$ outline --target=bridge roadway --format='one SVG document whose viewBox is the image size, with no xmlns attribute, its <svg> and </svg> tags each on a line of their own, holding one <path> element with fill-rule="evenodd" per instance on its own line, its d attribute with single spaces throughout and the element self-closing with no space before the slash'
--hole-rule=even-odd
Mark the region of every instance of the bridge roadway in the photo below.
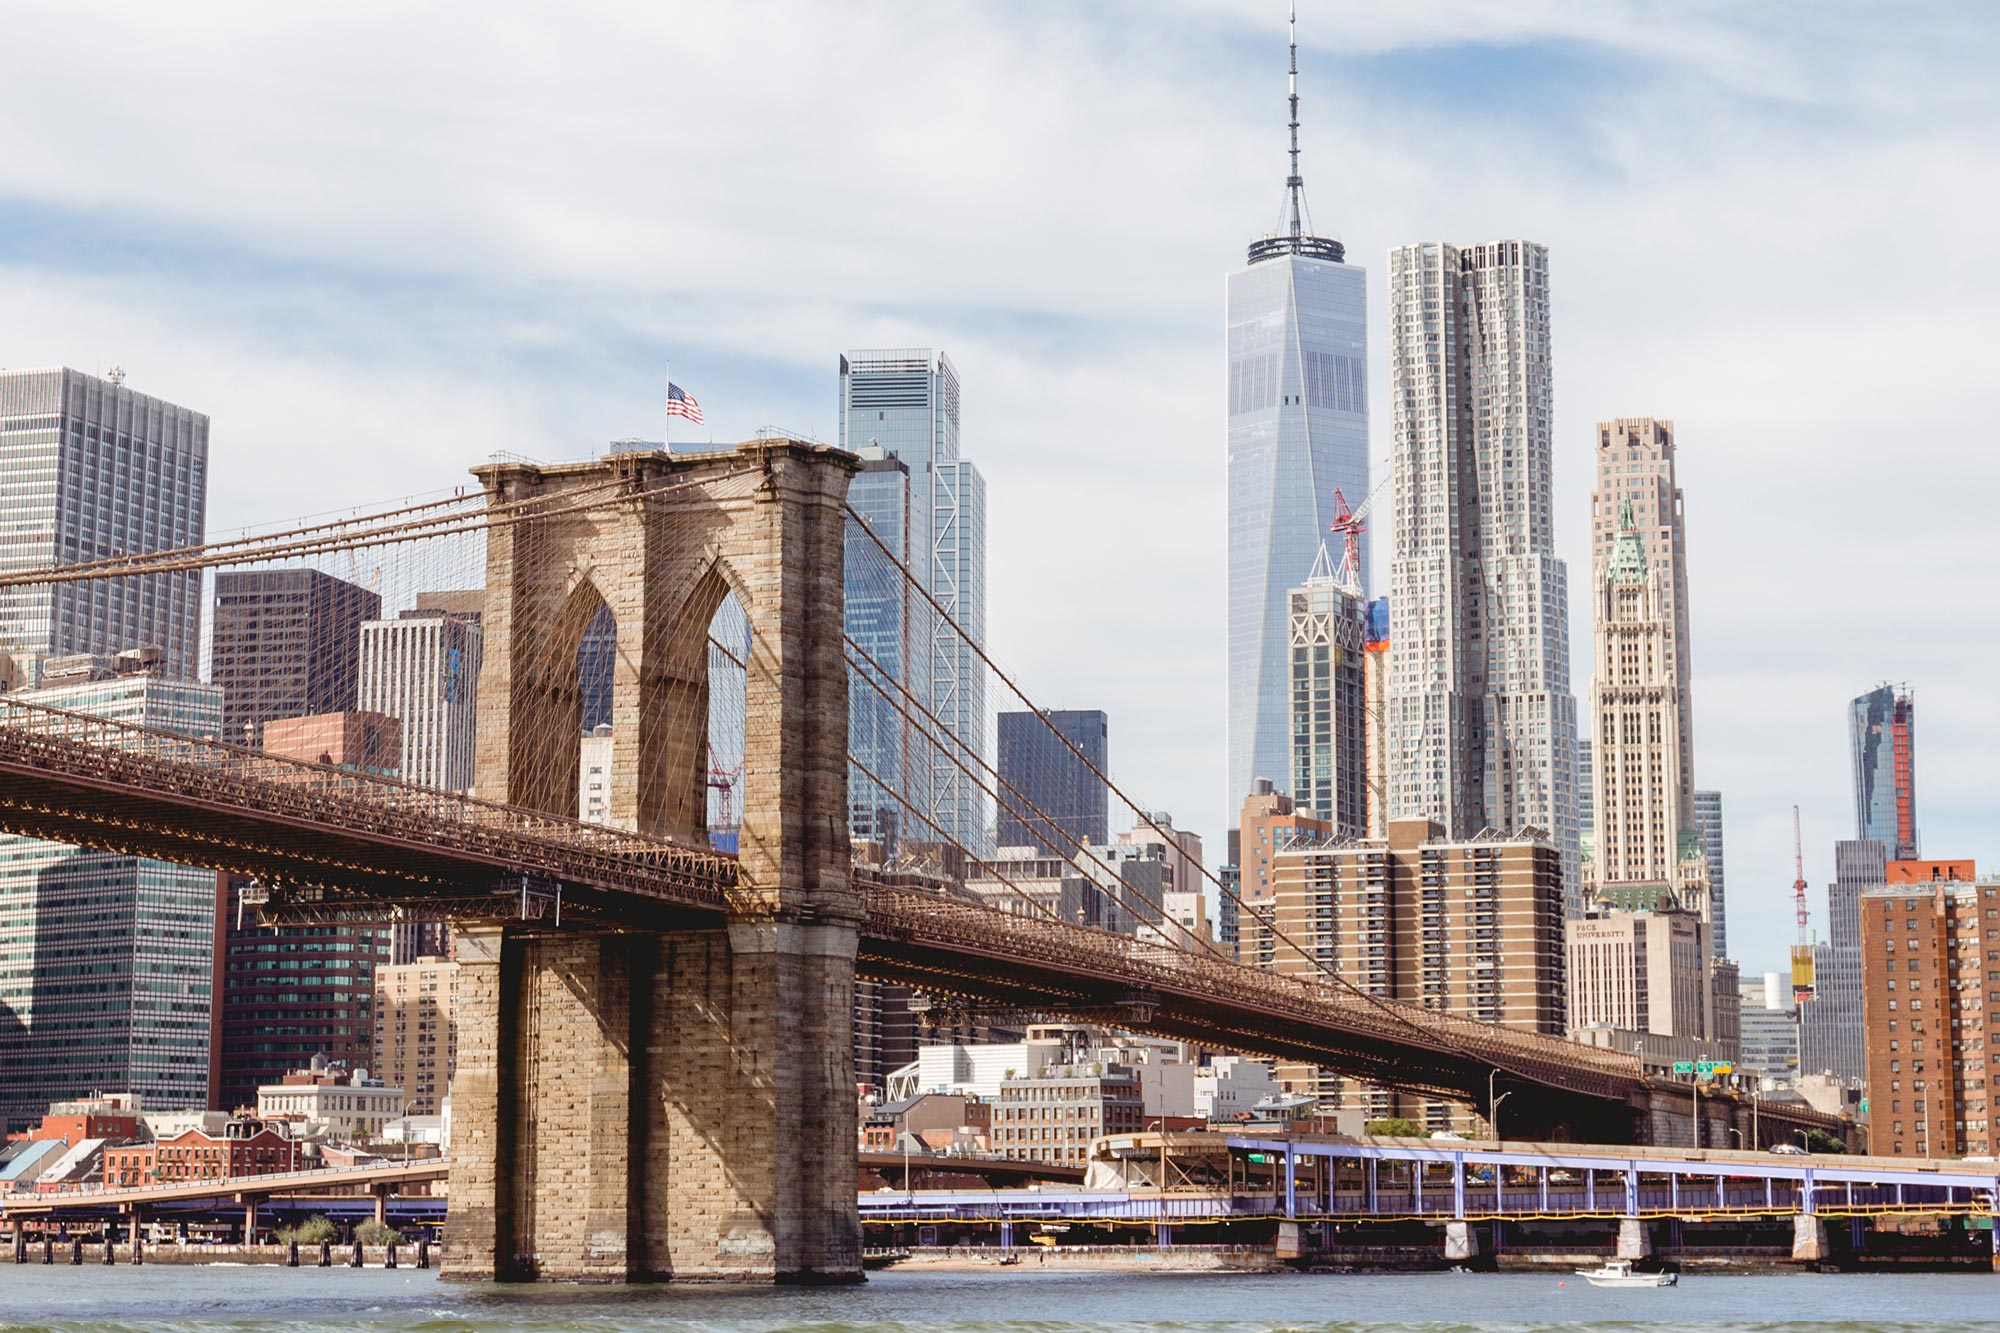
<svg viewBox="0 0 2000 1333">
<path fill-rule="evenodd" d="M 399 905 L 483 920 L 528 918 L 536 927 L 672 929 L 723 924 L 739 884 L 736 860 L 679 842 L 530 812 L 390 779 L 269 756 L 259 751 L 0 698 L 0 830 L 248 875 L 271 887 L 273 911 L 295 918 L 368 912 Z M 857 967 L 862 976 L 1006 1009 L 1103 1018 L 1118 1025 L 1221 1047 L 1332 1067 L 1389 1088 L 1481 1105 L 1497 1072 L 1516 1123 L 1555 1135 L 1610 1142 L 1657 1137 L 1648 1121 L 1662 1110 L 1691 1118 L 1688 1086 L 1644 1078 L 1635 1057 L 1481 1023 L 1077 925 L 1016 915 L 889 879 L 864 877 L 866 912 Z M 1831 1116 L 1770 1110 L 1784 1125 L 1840 1130 Z"/>
</svg>

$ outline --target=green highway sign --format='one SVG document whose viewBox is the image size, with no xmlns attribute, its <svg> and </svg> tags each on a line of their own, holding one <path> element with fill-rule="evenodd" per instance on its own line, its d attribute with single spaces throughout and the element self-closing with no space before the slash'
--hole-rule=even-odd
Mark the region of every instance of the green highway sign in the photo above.
<svg viewBox="0 0 2000 1333">
<path fill-rule="evenodd" d="M 1677 1074 L 1690 1074 L 1696 1072 L 1695 1063 L 1688 1061 L 1676 1061 L 1673 1066 L 1673 1072 Z"/>
</svg>

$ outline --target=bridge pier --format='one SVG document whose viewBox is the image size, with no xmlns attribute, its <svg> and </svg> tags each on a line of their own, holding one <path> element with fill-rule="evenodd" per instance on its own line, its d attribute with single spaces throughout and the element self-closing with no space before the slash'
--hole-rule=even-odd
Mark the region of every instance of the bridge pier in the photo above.
<svg viewBox="0 0 2000 1333">
<path fill-rule="evenodd" d="M 1650 1229 L 1647 1219 L 1635 1216 L 1626 1216 L 1619 1219 L 1615 1254 L 1618 1259 L 1637 1260 L 1649 1257 L 1652 1252 Z"/>
<path fill-rule="evenodd" d="M 514 928 L 476 928 L 460 932 L 460 1058 L 455 1084 L 453 1238 L 445 1270 L 453 1278 L 626 1281 L 635 1279 L 856 1280 L 861 1270 L 854 1184 L 855 1099 L 849 1062 L 854 928 L 745 920 L 718 932 L 524 934 Z"/>
<path fill-rule="evenodd" d="M 1795 1262 L 1820 1262 L 1828 1257 L 1829 1251 L 1827 1236 L 1824 1224 L 1820 1217 L 1812 1213 L 1801 1213 L 1794 1216 L 1794 1235 L 1792 1257 Z"/>
</svg>

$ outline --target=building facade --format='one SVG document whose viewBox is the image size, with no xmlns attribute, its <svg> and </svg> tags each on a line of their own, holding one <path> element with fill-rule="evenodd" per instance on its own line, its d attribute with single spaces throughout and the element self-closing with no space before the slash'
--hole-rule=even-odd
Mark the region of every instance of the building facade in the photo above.
<svg viewBox="0 0 2000 1333">
<path fill-rule="evenodd" d="M 264 752 L 307 763 L 322 764 L 377 776 L 398 777 L 401 754 L 401 724 L 397 718 L 381 713 L 355 711 L 267 721 L 264 727 Z"/>
<path fill-rule="evenodd" d="M 289 1073 L 278 1083 L 257 1088 L 257 1114 L 260 1119 L 285 1121 L 308 1131 L 323 1131 L 338 1139 L 355 1140 L 377 1137 L 389 1122 L 401 1118 L 406 1100 L 404 1089 L 392 1086 L 357 1069 L 351 1073 L 322 1064 Z"/>
<path fill-rule="evenodd" d="M 1428 243 L 1399 246 L 1390 255 L 1391 380 L 1393 391 L 1394 545 L 1390 581 L 1389 767 L 1393 818 L 1434 820 L 1459 839 L 1485 829 L 1545 828 L 1559 853 L 1569 914 L 1582 910 L 1576 823 L 1576 706 L 1570 691 L 1566 568 L 1554 554 L 1548 263 L 1546 247 L 1523 240 L 1468 246 Z"/>
<path fill-rule="evenodd" d="M 1675 800 L 1686 824 L 1692 820 L 1694 758 L 1693 754 L 1691 640 L 1683 492 L 1678 485 L 1674 422 L 1649 418 L 1627 418 L 1596 424 L 1596 483 L 1592 498 L 1592 564 L 1594 583 L 1603 586 L 1623 546 L 1634 545 L 1651 577 L 1653 613 L 1660 623 L 1661 657 L 1658 673 L 1677 689 L 1671 744 L 1677 752 Z"/>
<path fill-rule="evenodd" d="M 960 454 L 961 385 L 950 359 L 927 349 L 850 350 L 840 361 L 840 446 L 858 453 L 873 447 L 907 468 L 909 544 L 904 563 L 944 613 L 921 616 L 923 667 L 905 682 L 917 696 L 920 675 L 930 710 L 947 729 L 946 751 L 927 746 L 929 815 L 942 827 L 944 837 L 978 854 L 984 850 L 988 824 L 985 794 L 964 770 L 981 771 L 988 755 L 986 668 L 978 650 L 984 647 L 986 607 L 985 484 L 976 466 Z M 848 595 L 876 596 L 894 585 L 879 551 L 867 540 L 848 543 Z"/>
<path fill-rule="evenodd" d="M 1711 983 L 1711 957 L 1704 923 L 1693 912 L 1671 908 L 1662 911 L 1596 911 L 1566 923 L 1566 965 L 1568 984 L 1568 1027 L 1573 1033 L 1591 1027 L 1720 1041 Z"/>
<path fill-rule="evenodd" d="M 275 1084 L 316 1057 L 353 1068 L 366 1067 L 373 1054 L 375 975 L 393 959 L 393 928 L 388 922 L 265 925 L 246 876 L 201 871 L 213 903 L 210 988 L 214 998 L 207 1035 L 206 1106 L 234 1113 L 256 1107 L 259 1086 Z"/>
<path fill-rule="evenodd" d="M 1740 984 L 1740 1044 L 1739 1071 L 1755 1080 L 1771 1080 L 1775 1086 L 1795 1081 L 1799 1072 L 1799 1011 L 1792 1001 L 1789 976 L 1769 971 L 1756 981 Z"/>
<path fill-rule="evenodd" d="M 1695 824 L 1703 842 L 1705 865 L 1708 879 L 1709 913 L 1713 952 L 1717 958 L 1727 957 L 1726 932 L 1726 914 L 1725 843 L 1722 792 L 1714 790 L 1695 790 L 1694 795 Z"/>
<path fill-rule="evenodd" d="M 482 663 L 482 623 L 479 614 L 466 615 L 419 607 L 395 619 L 369 619 L 358 626 L 358 708 L 395 717 L 402 722 L 400 772 L 406 781 L 447 791 L 466 792 L 472 790 L 478 679 Z"/>
<path fill-rule="evenodd" d="M 1001 712 L 998 716 L 999 806 L 996 842 L 1002 847 L 1025 846 L 1056 856 L 1073 857 L 1081 847 L 1109 841 L 1109 791 L 1102 775 L 1108 767 L 1108 716 L 1101 710 L 1055 710 L 1046 712 Z"/>
<path fill-rule="evenodd" d="M 1919 853 L 1914 774 L 1914 698 L 1908 688 L 1883 684 L 1852 701 L 1849 712 L 1857 838 L 1882 841 L 1891 860 L 1914 859 Z"/>
<path fill-rule="evenodd" d="M 223 737 L 232 743 L 257 747 L 262 745 L 262 724 L 270 720 L 349 711 L 356 708 L 360 626 L 380 613 L 380 597 L 370 590 L 309 568 L 224 571 L 217 575 L 210 664 L 212 682 L 224 690 Z"/>
<path fill-rule="evenodd" d="M 1860 896 L 1862 980 L 1871 1153 L 1915 1157 L 1992 1157 L 1996 1148 L 1994 1090 L 1990 1083 L 1984 1000 L 2000 973 L 2000 878 L 1978 879 L 1971 861 L 1890 860 L 1885 882 L 1864 889 Z"/>
<path fill-rule="evenodd" d="M 1800 1041 L 1800 1075 L 1829 1075 L 1845 1087 L 1860 1087 L 1866 1075 L 1860 925 L 1860 896 L 1865 889 L 1887 882 L 1887 847 L 1876 839 L 1842 841 L 1835 844 L 1836 879 L 1828 889 L 1828 928 L 1826 941 L 1813 947 L 1815 987 L 1812 997 L 1803 1002 Z"/>
<path fill-rule="evenodd" d="M 72 369 L 0 371 L 0 555 L 0 574 L 77 563 L 113 554 L 142 553 L 199 545 L 204 541 L 209 420 L 206 415 Z M 159 674 L 184 681 L 198 675 L 202 574 L 197 570 L 117 579 L 0 588 L 0 654 L 22 659 L 27 683 L 36 683 L 35 659 L 85 654 L 109 657 L 126 649 L 157 646 L 164 655 Z"/>
<path fill-rule="evenodd" d="M 454 1002 L 457 994 L 458 964 L 443 958 L 426 956 L 408 964 L 392 964 L 378 968 L 375 975 L 375 1021 L 371 1070 L 385 1083 L 405 1091 L 407 1115 L 440 1115 L 456 1067 L 457 1037 Z"/>
<path fill-rule="evenodd" d="M 38 1117 L 49 1104 L 102 1090 L 134 1093 L 149 1107 L 168 1109 L 202 1105 L 211 1002 L 212 872 L 32 839 L 0 837 L 0 1124 L 16 1127 Z M 22 700 L 191 736 L 214 736 L 221 729 L 222 693 L 212 686 L 142 671 L 117 676 L 102 658 L 52 659 L 50 676 L 66 682 L 19 694 Z"/>
<path fill-rule="evenodd" d="M 1695 819 L 1690 778 L 1682 767 L 1692 750 L 1683 743 L 1687 693 L 1667 595 L 1668 571 L 1648 564 L 1631 497 L 1619 500 L 1618 537 L 1596 580 L 1594 669 L 1591 696 L 1594 729 L 1593 874 L 1587 888 L 1592 898 L 1639 893 L 1649 900 L 1664 892 L 1706 921 L 1709 915 L 1704 846 Z"/>
<path fill-rule="evenodd" d="M 1095 1061 L 1046 1065 L 1033 1075 L 1002 1080 L 993 1110 L 989 1136 L 994 1154 L 1010 1159 L 1077 1165 L 1087 1161 L 1091 1142 L 1102 1135 L 1140 1132 L 1145 1125 L 1144 1094 L 1139 1069 L 1126 1065 Z"/>
<path fill-rule="evenodd" d="M 1455 840 L 1432 820 L 1393 821 L 1386 839 L 1345 839 L 1301 830 L 1289 834 L 1274 850 L 1272 902 L 1267 919 L 1243 920 L 1241 955 L 1281 974 L 1336 979 L 1361 991 L 1482 1021 L 1552 1035 L 1564 1033 L 1567 993 L 1560 858 L 1550 841 L 1540 833 Z M 1364 1108 L 1372 1118 L 1403 1115 L 1437 1130 L 1466 1122 L 1455 1108 L 1365 1087 L 1331 1074 L 1285 1067 L 1280 1076 L 1329 1110 Z"/>
<path fill-rule="evenodd" d="M 849 666 L 849 753 L 854 756 L 849 785 L 851 837 L 880 844 L 891 855 L 901 851 L 906 836 L 919 842 L 933 841 L 938 834 L 910 815 L 910 806 L 928 815 L 931 761 L 923 739 L 922 715 L 900 695 L 898 686 L 929 707 L 931 609 L 920 590 L 885 567 L 878 540 L 893 559 L 914 571 L 921 569 L 920 548 L 927 541 L 928 515 L 919 512 L 909 465 L 876 442 L 859 446 L 860 469 L 849 484 L 848 502 L 856 517 L 849 517 L 845 538 L 844 632 L 856 646 L 859 660 Z"/>
<path fill-rule="evenodd" d="M 1354 837 L 1367 836 L 1369 808 L 1366 675 L 1367 603 L 1329 575 L 1311 579 L 1291 591 L 1288 624 L 1290 687 L 1291 794 L 1298 808 L 1330 824 L 1338 835 Z"/>
<path fill-rule="evenodd" d="M 195 1127 L 158 1140 L 106 1147 L 104 1154 L 104 1184 L 116 1188 L 292 1172 L 302 1168 L 301 1145 L 280 1128 L 251 1119 L 228 1122 L 219 1134 Z"/>
</svg>

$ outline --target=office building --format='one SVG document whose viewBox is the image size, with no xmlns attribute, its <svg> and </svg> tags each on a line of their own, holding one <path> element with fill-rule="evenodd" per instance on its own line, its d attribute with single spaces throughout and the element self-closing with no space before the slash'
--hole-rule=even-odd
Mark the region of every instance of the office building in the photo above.
<svg viewBox="0 0 2000 1333">
<path fill-rule="evenodd" d="M 1677 756 L 1675 798 L 1684 826 L 1692 822 L 1694 758 L 1693 754 L 1691 640 L 1683 493 L 1678 485 L 1675 428 L 1671 420 L 1628 418 L 1597 423 L 1595 487 L 1592 498 L 1592 567 L 1594 583 L 1601 588 L 1620 561 L 1629 572 L 1635 553 L 1649 575 L 1651 616 L 1657 620 L 1658 660 L 1654 673 L 1675 686 L 1673 746 Z"/>
<path fill-rule="evenodd" d="M 206 415 L 124 387 L 117 371 L 107 380 L 71 369 L 0 370 L 0 562 L 0 574 L 123 555 L 175 549 L 204 542 L 209 420 Z M 27 683 L 37 683 L 37 660 L 83 654 L 109 657 L 130 648 L 157 647 L 163 654 L 158 673 L 169 679 L 195 679 L 200 648 L 201 573 L 194 570 L 117 579 L 0 588 L 0 655 L 21 659 Z"/>
<path fill-rule="evenodd" d="M 372 1072 L 388 1085 L 403 1089 L 406 1099 L 403 1115 L 440 1115 L 451 1084 L 457 1053 L 457 1029 L 454 1009 L 458 980 L 458 964 L 439 957 L 423 957 L 406 964 L 390 964 L 376 969 Z"/>
<path fill-rule="evenodd" d="M 1109 838 L 1109 791 L 1103 775 L 1108 767 L 1108 717 L 1102 710 L 1056 710 L 1045 712 L 1001 712 L 998 716 L 999 803 L 997 841 L 1000 846 L 1028 846 L 1047 854 L 1071 857 L 1083 846 L 1105 843 Z"/>
<path fill-rule="evenodd" d="M 1845 1087 L 1860 1087 L 1866 1075 L 1864 1014 L 1862 1000 L 1862 943 L 1860 937 L 1860 896 L 1864 889 L 1887 882 L 1887 849 L 1879 840 L 1845 840 L 1835 844 L 1836 879 L 1828 890 L 1827 938 L 1813 948 L 1815 987 L 1812 997 L 1803 1002 L 1800 1038 L 1800 1074 L 1827 1075 Z"/>
<path fill-rule="evenodd" d="M 1232 806 L 1250 794 L 1258 777 L 1272 777 L 1283 788 L 1292 782 L 1290 593 L 1308 577 L 1337 512 L 1336 490 L 1357 508 L 1370 492 L 1367 434 L 1366 271 L 1348 263 L 1341 242 L 1312 234 L 1299 165 L 1295 44 L 1290 105 L 1291 147 L 1283 210 L 1276 230 L 1249 246 L 1246 266 L 1228 274 L 1226 302 L 1228 447 L 1227 800 Z M 1360 570 L 1368 570 L 1366 542 L 1360 548 Z"/>
<path fill-rule="evenodd" d="M 1850 703 L 1850 725 L 1857 838 L 1882 841 L 1891 860 L 1912 859 L 1920 854 L 1914 782 L 1914 698 L 1907 686 L 1899 688 L 1884 683 Z"/>
<path fill-rule="evenodd" d="M 1696 827 L 1703 841 L 1710 908 L 1711 944 L 1716 958 L 1727 957 L 1726 932 L 1725 844 L 1722 793 L 1714 790 L 1695 790 L 1694 797 Z"/>
<path fill-rule="evenodd" d="M 1268 920 L 1243 920 L 1242 958 L 1286 975 L 1336 979 L 1363 992 L 1526 1031 L 1561 1036 L 1567 1013 L 1560 856 L 1546 835 L 1527 833 L 1456 840 L 1432 820 L 1394 821 L 1385 839 L 1347 839 L 1304 828 L 1284 829 L 1272 853 L 1273 889 Z M 1365 1108 L 1372 1117 L 1403 1115 L 1436 1130 L 1468 1123 L 1454 1107 L 1362 1087 L 1335 1075 L 1284 1068 L 1280 1075 L 1328 1109 Z"/>
<path fill-rule="evenodd" d="M 1568 1025 L 1570 1032 L 1596 1027 L 1625 1032 L 1719 1040 L 1712 985 L 1711 957 L 1704 923 L 1691 911 L 1669 906 L 1659 910 L 1598 910 L 1566 922 L 1566 964 L 1568 983 Z"/>
<path fill-rule="evenodd" d="M 1390 253 L 1391 381 L 1393 389 L 1394 545 L 1390 580 L 1389 764 L 1394 818 L 1435 820 L 1455 839 L 1486 829 L 1545 829 L 1559 853 L 1569 915 L 1582 912 L 1576 809 L 1576 706 L 1570 691 L 1566 568 L 1553 551 L 1551 399 L 1548 264 L 1546 247 L 1522 240 L 1468 246 L 1428 243 L 1399 246 Z"/>
<path fill-rule="evenodd" d="M 1324 566 L 1315 566 L 1314 576 L 1289 593 L 1291 794 L 1298 808 L 1330 824 L 1342 836 L 1364 836 L 1368 833 L 1367 718 L 1365 648 L 1368 632 L 1366 603 L 1350 589 L 1342 587 Z"/>
<path fill-rule="evenodd" d="M 906 835 L 917 842 L 934 841 L 939 835 L 925 824 L 932 762 L 922 710 L 911 705 L 913 700 L 929 708 L 931 609 L 921 590 L 897 574 L 881 552 L 915 572 L 924 567 L 918 553 L 927 541 L 928 512 L 920 513 L 908 465 L 876 443 L 859 446 L 860 469 L 849 484 L 848 503 L 852 511 L 844 538 L 846 580 L 843 611 L 844 633 L 855 646 L 856 661 L 849 666 L 850 833 L 853 838 L 878 843 L 891 855 L 899 851 Z"/>
<path fill-rule="evenodd" d="M 261 746 L 264 721 L 355 710 L 361 624 L 380 615 L 380 597 L 374 592 L 311 568 L 223 571 L 216 576 L 215 607 L 210 658 L 211 681 L 224 690 L 223 737 L 231 743 Z"/>
<path fill-rule="evenodd" d="M 1996 1149 L 1994 1097 L 2000 1093 L 1989 1081 L 1984 1002 L 2000 972 L 2000 877 L 1977 878 L 1972 860 L 1888 860 L 1884 882 L 1863 888 L 1859 900 L 1870 1151 L 1876 1155 L 1991 1158 Z"/>
<path fill-rule="evenodd" d="M 924 745 L 922 788 L 941 832 L 935 835 L 981 854 L 988 835 L 987 798 L 973 778 L 987 763 L 987 680 L 983 658 L 986 606 L 985 483 L 977 468 L 960 454 L 960 381 L 948 357 L 923 349 L 850 351 L 840 359 L 840 444 L 851 451 L 879 450 L 879 460 L 898 460 L 907 475 L 907 556 L 898 555 L 951 623 L 932 613 L 918 617 L 911 627 L 921 633 L 922 668 L 911 671 L 905 682 L 942 723 L 950 740 L 944 749 Z M 883 553 L 864 537 L 847 542 L 847 595 L 879 598 L 895 582 Z M 891 497 L 881 501 L 894 516 L 894 477 L 878 483 Z M 861 685 L 850 696 L 870 693 Z"/>
<path fill-rule="evenodd" d="M 402 723 L 396 718 L 379 712 L 355 711 L 267 721 L 264 726 L 264 752 L 302 762 L 338 767 L 375 776 L 398 777 L 400 773 Z"/>
<path fill-rule="evenodd" d="M 1208 905 L 1207 876 L 1204 870 L 1202 839 L 1199 834 L 1175 827 L 1170 812 L 1156 811 L 1114 839 L 1118 845 L 1158 847 L 1162 867 L 1161 922 L 1140 931 L 1142 937 L 1157 938 L 1181 947 L 1196 947 L 1198 942 L 1213 940 L 1214 934 Z"/>
<path fill-rule="evenodd" d="M 1141 1132 L 1145 1124 L 1144 1095 L 1139 1067 L 1097 1060 L 1079 1060 L 1073 1063 L 1047 1064 L 1034 1074 L 1003 1079 L 992 1112 L 990 1139 L 993 1154 L 1010 1159 L 1075 1165 L 1087 1162 L 1092 1141 L 1106 1135 Z"/>
<path fill-rule="evenodd" d="M 1663 894 L 1707 921 L 1709 908 L 1704 845 L 1695 821 L 1691 784 L 1681 765 L 1688 752 L 1679 742 L 1685 711 L 1686 681 L 1679 677 L 1671 611 L 1665 600 L 1667 571 L 1648 565 L 1631 497 L 1619 499 L 1618 539 L 1596 582 L 1594 669 L 1591 696 L 1594 729 L 1593 875 L 1589 894 L 1617 901 L 1637 894 L 1647 906 Z"/>
<path fill-rule="evenodd" d="M 213 872 L 27 838 L 0 838 L 0 1126 L 17 1128 L 40 1116 L 49 1104 L 104 1090 L 136 1094 L 149 1109 L 189 1108 L 202 1105 L 211 1002 L 211 941 L 214 928 Z M 213 736 L 221 729 L 221 690 L 139 669 L 118 675 L 103 657 L 51 659 L 48 676 L 65 682 L 19 694 L 20 700 L 191 736 Z M 125 661 L 140 664 L 150 658 L 131 654 Z"/>
<path fill-rule="evenodd" d="M 1799 1012 L 1793 1002 L 1788 975 L 1769 971 L 1756 981 L 1740 984 L 1740 1052 L 1737 1071 L 1754 1080 L 1771 1080 L 1774 1085 L 1788 1084 L 1797 1078 L 1799 1069 Z"/>
<path fill-rule="evenodd" d="M 398 718 L 402 724 L 400 768 L 405 781 L 458 793 L 472 790 L 478 681 L 482 663 L 482 626 L 479 611 L 425 606 L 421 598 L 418 608 L 393 619 L 369 619 L 358 626 L 358 708 Z M 460 596 L 484 600 L 481 593 Z"/>
<path fill-rule="evenodd" d="M 405 1089 L 389 1085 L 360 1068 L 350 1071 L 329 1061 L 315 1061 L 309 1068 L 288 1072 L 279 1081 L 256 1089 L 256 1114 L 259 1119 L 288 1121 L 297 1127 L 291 1137 L 304 1137 L 313 1132 L 323 1133 L 345 1142 L 379 1138 L 390 1121 L 401 1118 L 406 1100 Z"/>
<path fill-rule="evenodd" d="M 393 958 L 393 928 L 389 923 L 265 924 L 247 876 L 201 872 L 212 901 L 212 937 L 202 959 L 214 998 L 207 1035 L 206 1106 L 231 1113 L 256 1106 L 259 1086 L 276 1083 L 317 1057 L 354 1068 L 369 1068 L 373 1053 L 375 972 Z"/>
</svg>

